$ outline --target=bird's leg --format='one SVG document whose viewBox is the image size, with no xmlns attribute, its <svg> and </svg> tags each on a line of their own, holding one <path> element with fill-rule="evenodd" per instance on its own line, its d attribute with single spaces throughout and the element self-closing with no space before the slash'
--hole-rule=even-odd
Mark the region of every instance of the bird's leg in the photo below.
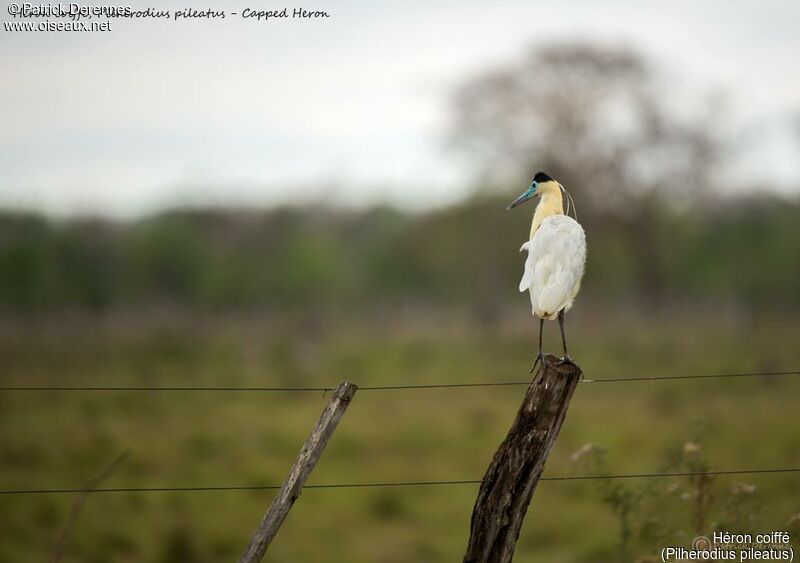
<svg viewBox="0 0 800 563">
<path fill-rule="evenodd" d="M 533 373 L 540 362 L 543 364 L 544 362 L 544 356 L 542 350 L 542 343 L 543 327 L 544 319 L 540 318 L 539 337 L 539 343 L 538 352 L 532 367 L 529 373 Z"/>
<path fill-rule="evenodd" d="M 564 354 L 560 362 L 561 363 L 570 363 L 574 364 L 574 362 L 568 354 L 564 328 L 564 311 L 563 309 L 558 313 L 558 318 L 562 341 L 563 353 Z"/>
<path fill-rule="evenodd" d="M 563 352 L 565 358 L 568 357 L 567 345 L 566 342 L 564 328 L 564 310 L 559 311 L 558 318 L 560 330 L 562 341 Z"/>
</svg>

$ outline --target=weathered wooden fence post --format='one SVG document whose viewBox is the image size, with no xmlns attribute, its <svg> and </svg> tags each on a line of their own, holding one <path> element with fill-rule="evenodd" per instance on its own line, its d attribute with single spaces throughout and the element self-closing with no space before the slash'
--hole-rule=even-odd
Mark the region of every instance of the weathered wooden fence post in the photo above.
<svg viewBox="0 0 800 563">
<path fill-rule="evenodd" d="M 58 563 L 62 558 L 66 547 L 66 543 L 77 521 L 87 497 L 87 495 L 100 486 L 100 484 L 112 475 L 115 470 L 125 459 L 128 455 L 128 450 L 125 450 L 110 463 L 84 485 L 82 490 L 73 502 L 68 518 L 52 552 L 50 559 L 50 563 Z"/>
<path fill-rule="evenodd" d="M 463 563 L 507 563 L 511 561 L 522 524 L 536 486 L 544 468 L 545 462 L 559 432 L 572 396 L 582 373 L 579 367 L 571 363 L 559 363 L 558 357 L 548 354 L 526 393 L 524 400 L 506 437 L 497 450 L 483 479 L 472 514 L 470 537 Z"/>
<path fill-rule="evenodd" d="M 244 552 L 240 558 L 239 563 L 257 563 L 261 560 L 286 517 L 294 502 L 300 495 L 305 482 L 321 456 L 330 438 L 357 390 L 357 386 L 345 380 L 333 390 L 332 395 L 315 427 L 309 435 L 287 477 L 266 513 Z"/>
</svg>

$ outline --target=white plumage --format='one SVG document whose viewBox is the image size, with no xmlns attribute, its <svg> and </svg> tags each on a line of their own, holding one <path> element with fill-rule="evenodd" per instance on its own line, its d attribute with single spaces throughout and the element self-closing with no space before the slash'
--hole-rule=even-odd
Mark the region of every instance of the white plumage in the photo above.
<svg viewBox="0 0 800 563">
<path fill-rule="evenodd" d="M 522 245 L 520 251 L 526 250 L 528 254 L 519 288 L 520 292 L 529 291 L 533 314 L 542 319 L 553 320 L 561 310 L 568 311 L 579 290 L 585 266 L 586 254 L 585 232 L 578 222 L 566 215 L 553 215 L 544 218 L 530 239 Z"/>
</svg>

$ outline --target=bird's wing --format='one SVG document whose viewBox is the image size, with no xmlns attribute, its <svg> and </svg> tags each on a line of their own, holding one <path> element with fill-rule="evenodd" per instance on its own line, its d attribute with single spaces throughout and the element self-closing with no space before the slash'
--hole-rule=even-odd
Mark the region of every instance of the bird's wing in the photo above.
<svg viewBox="0 0 800 563">
<path fill-rule="evenodd" d="M 520 290 L 530 289 L 533 309 L 540 316 L 552 317 L 561 309 L 569 307 L 578 290 L 583 274 L 586 254 L 585 235 L 581 226 L 572 218 L 561 215 L 546 218 L 529 242 L 523 246 L 528 252 L 523 278 L 520 284 Z"/>
<path fill-rule="evenodd" d="M 528 251 L 529 255 L 524 268 L 523 276 L 520 282 L 519 287 L 519 291 L 522 292 L 527 291 L 529 287 L 533 276 L 533 268 L 529 268 L 528 264 L 530 261 L 530 256 L 529 247 L 531 241 L 527 241 L 520 247 L 520 252 L 524 251 Z"/>
</svg>

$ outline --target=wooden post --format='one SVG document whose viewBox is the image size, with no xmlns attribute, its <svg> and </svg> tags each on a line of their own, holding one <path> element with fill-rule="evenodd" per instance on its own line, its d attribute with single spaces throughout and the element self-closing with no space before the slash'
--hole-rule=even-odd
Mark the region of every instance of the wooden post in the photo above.
<svg viewBox="0 0 800 563">
<path fill-rule="evenodd" d="M 76 523 L 88 495 L 105 481 L 125 459 L 128 455 L 127 449 L 116 458 L 85 484 L 78 497 L 76 497 L 72 505 L 68 518 L 52 552 L 50 559 L 50 563 L 58 563 L 61 559 L 65 550 L 66 543 Z"/>
<path fill-rule="evenodd" d="M 545 462 L 559 432 L 572 396 L 582 373 L 579 367 L 572 363 L 560 363 L 558 358 L 548 353 L 526 393 L 524 400 L 506 437 L 497 450 L 483 479 L 472 514 L 470 537 L 463 563 L 507 563 L 511 561 L 522 524 L 536 486 L 544 468 Z"/>
<path fill-rule="evenodd" d="M 296 499 L 300 496 L 302 488 L 322 454 L 330 438 L 357 390 L 357 386 L 345 380 L 335 388 L 315 427 L 309 435 L 287 477 L 266 513 L 244 552 L 240 558 L 239 563 L 255 563 L 260 562 Z"/>
</svg>

